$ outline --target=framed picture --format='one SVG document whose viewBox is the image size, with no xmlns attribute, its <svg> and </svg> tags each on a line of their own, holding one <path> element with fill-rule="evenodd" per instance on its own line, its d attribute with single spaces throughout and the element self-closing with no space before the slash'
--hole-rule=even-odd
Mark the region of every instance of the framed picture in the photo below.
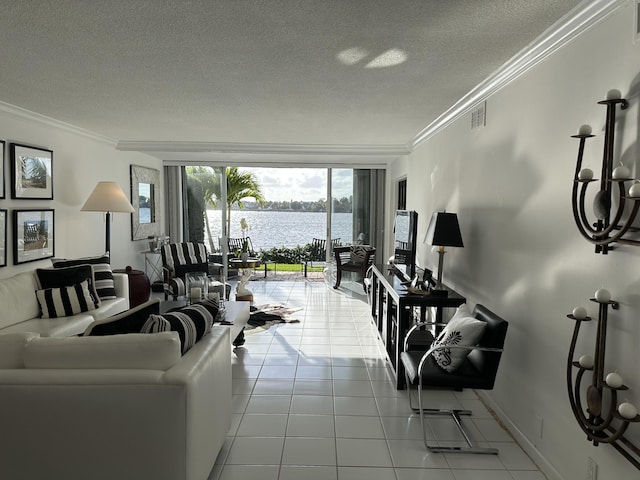
<svg viewBox="0 0 640 480">
<path fill-rule="evenodd" d="M 11 148 L 12 178 L 12 199 L 53 199 L 53 151 L 49 150 L 12 143 Z"/>
<path fill-rule="evenodd" d="M 159 170 L 136 165 L 130 165 L 131 183 L 131 203 L 135 210 L 135 212 L 131 214 L 132 240 L 139 240 L 146 239 L 160 235 L 160 221 L 161 219 L 160 208 L 161 203 L 160 176 Z"/>
<path fill-rule="evenodd" d="M 4 162 L 5 154 L 5 141 L 0 140 L 0 199 L 5 199 L 5 174 L 4 176 L 5 168 L 5 160 Z M 6 211 L 5 216 L 6 218 Z"/>
<path fill-rule="evenodd" d="M 7 240 L 7 210 L 1 208 L 0 213 L 0 267 L 5 267 L 7 264 L 7 250 L 6 246 Z"/>
<path fill-rule="evenodd" d="M 45 259 L 54 256 L 54 209 L 48 209 L 44 210 L 13 210 L 13 230 L 14 234 L 13 253 L 14 264 L 18 264 Z"/>
</svg>

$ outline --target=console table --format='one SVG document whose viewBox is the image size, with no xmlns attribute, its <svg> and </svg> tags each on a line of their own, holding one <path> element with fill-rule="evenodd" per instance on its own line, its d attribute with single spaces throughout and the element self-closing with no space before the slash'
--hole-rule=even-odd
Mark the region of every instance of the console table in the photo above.
<svg viewBox="0 0 640 480">
<path fill-rule="evenodd" d="M 465 303 L 466 299 L 455 291 L 442 284 L 438 285 L 438 289 L 446 291 L 446 295 L 426 294 L 413 294 L 409 293 L 399 277 L 386 265 L 373 265 L 370 293 L 372 316 L 385 347 L 391 365 L 396 377 L 396 389 L 404 389 L 405 383 L 404 368 L 400 359 L 405 335 L 414 322 L 415 318 L 425 319 L 427 308 L 435 307 L 436 311 L 436 323 L 443 323 L 443 308 L 455 308 Z"/>
</svg>

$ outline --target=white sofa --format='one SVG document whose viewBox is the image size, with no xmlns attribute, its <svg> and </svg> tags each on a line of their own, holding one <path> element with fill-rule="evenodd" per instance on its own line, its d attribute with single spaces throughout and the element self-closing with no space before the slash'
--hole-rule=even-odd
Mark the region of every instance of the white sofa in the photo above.
<svg viewBox="0 0 640 480">
<path fill-rule="evenodd" d="M 0 335 L 0 419 L 2 442 L 0 450 L 0 473 L 2 478 L 30 480 L 51 479 L 80 480 L 206 480 L 230 427 L 231 409 L 231 373 L 229 327 L 216 326 L 181 357 L 178 333 L 134 334 L 89 337 L 47 338 L 31 333 Z"/>
<path fill-rule="evenodd" d="M 35 292 L 38 288 L 35 272 L 31 271 L 17 274 L 11 277 L 0 280 L 0 305 L 2 305 L 2 313 L 0 317 L 0 334 L 27 332 L 36 332 L 42 336 L 53 337 L 68 336 L 81 334 L 95 320 L 100 320 L 127 310 L 129 306 L 129 291 L 128 278 L 126 274 L 113 273 L 117 299 L 102 300 L 98 308 L 88 312 L 65 317 L 44 319 L 40 318 L 40 307 Z"/>
</svg>

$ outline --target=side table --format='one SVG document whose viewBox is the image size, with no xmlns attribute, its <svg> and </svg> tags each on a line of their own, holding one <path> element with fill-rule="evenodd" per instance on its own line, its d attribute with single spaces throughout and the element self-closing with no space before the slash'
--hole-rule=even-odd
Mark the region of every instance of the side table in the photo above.
<svg viewBox="0 0 640 480">
<path fill-rule="evenodd" d="M 130 309 L 147 301 L 148 301 L 150 297 L 151 287 L 149 278 L 145 272 L 140 270 L 135 270 L 130 266 L 128 266 L 124 269 L 112 270 L 117 273 L 124 273 L 128 275 L 129 291 L 129 299 Z"/>
</svg>

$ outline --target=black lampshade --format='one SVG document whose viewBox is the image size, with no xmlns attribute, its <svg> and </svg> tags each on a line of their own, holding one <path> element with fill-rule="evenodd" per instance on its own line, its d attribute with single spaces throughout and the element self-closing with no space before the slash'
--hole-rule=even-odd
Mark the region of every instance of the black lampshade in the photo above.
<svg viewBox="0 0 640 480">
<path fill-rule="evenodd" d="M 464 247 L 456 213 L 434 212 L 431 218 L 424 241 L 424 243 L 436 246 L 441 246 Z"/>
</svg>

